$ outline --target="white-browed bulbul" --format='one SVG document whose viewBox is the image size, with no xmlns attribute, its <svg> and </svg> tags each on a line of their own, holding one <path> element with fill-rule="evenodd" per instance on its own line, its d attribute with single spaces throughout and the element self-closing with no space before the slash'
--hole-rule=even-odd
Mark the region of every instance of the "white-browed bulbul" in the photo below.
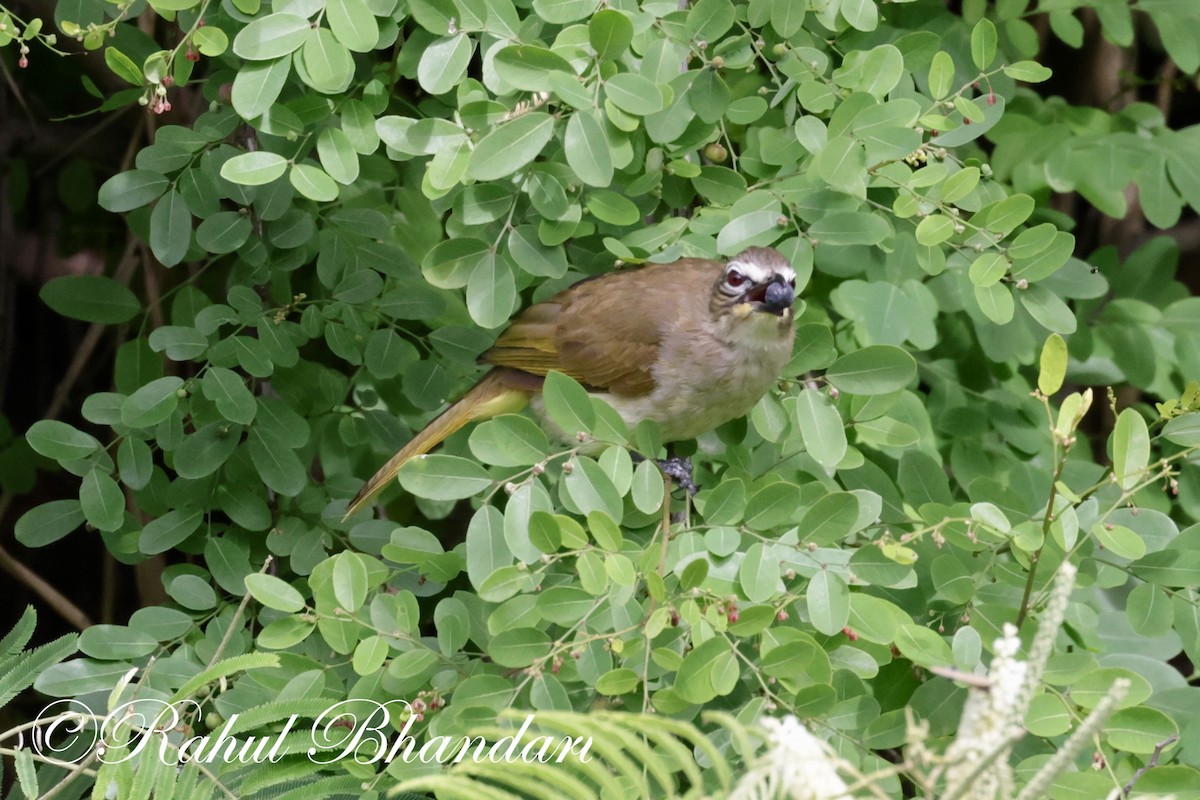
<svg viewBox="0 0 1200 800">
<path fill-rule="evenodd" d="M 494 367 L 458 401 L 424 428 L 365 484 L 348 507 L 346 518 L 357 512 L 394 479 L 404 462 L 427 452 L 467 423 L 521 410 L 528 405 L 551 431 L 540 398 L 542 381 L 549 370 L 563 371 L 610 404 L 631 427 L 646 418 L 658 422 L 665 442 L 690 439 L 747 413 L 775 382 L 792 353 L 795 273 L 784 257 L 775 249 L 754 247 L 725 262 L 690 258 L 589 278 L 522 312 L 478 360 Z M 569 440 L 574 432 L 555 432 Z"/>
</svg>

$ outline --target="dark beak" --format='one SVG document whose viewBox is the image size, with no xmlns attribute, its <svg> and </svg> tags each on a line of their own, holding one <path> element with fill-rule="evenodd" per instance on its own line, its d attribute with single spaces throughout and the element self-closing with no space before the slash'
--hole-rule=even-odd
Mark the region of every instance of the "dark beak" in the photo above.
<svg viewBox="0 0 1200 800">
<path fill-rule="evenodd" d="M 765 310 L 778 315 L 793 305 L 794 301 L 794 291 L 781 275 L 775 275 L 771 283 L 766 286 L 762 302 Z"/>
</svg>

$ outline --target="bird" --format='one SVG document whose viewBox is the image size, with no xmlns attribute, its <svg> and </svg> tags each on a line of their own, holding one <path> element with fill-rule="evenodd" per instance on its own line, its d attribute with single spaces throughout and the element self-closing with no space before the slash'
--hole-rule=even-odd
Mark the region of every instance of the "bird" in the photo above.
<svg viewBox="0 0 1200 800">
<path fill-rule="evenodd" d="M 576 432 L 558 430 L 546 415 L 540 389 L 549 370 L 562 371 L 609 404 L 631 427 L 648 418 L 658 423 L 664 443 L 691 439 L 748 413 L 777 380 L 792 354 L 796 273 L 784 256 L 773 248 L 751 247 L 725 261 L 691 258 L 615 271 L 583 280 L 520 313 L 477 360 L 492 368 L 460 399 L 432 421 L 368 480 L 346 508 L 345 520 L 359 511 L 393 480 L 404 463 L 427 452 L 467 424 L 530 407 L 546 429 L 562 441 L 574 441 Z M 689 463 L 670 459 L 659 465 L 691 491 Z"/>
</svg>

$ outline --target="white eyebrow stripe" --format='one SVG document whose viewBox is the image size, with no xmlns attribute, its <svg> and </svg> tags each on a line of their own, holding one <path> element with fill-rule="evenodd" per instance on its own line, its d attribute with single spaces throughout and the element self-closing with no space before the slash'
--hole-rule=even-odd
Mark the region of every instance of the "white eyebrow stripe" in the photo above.
<svg viewBox="0 0 1200 800">
<path fill-rule="evenodd" d="M 727 264 L 726 273 L 735 269 L 755 283 L 761 283 L 769 280 L 776 274 L 780 274 L 789 282 L 795 279 L 795 271 L 791 266 L 785 264 L 776 269 L 762 266 L 752 262 L 735 260 Z"/>
<path fill-rule="evenodd" d="M 733 270 L 737 270 L 755 283 L 760 283 L 769 279 L 773 273 L 770 269 L 762 267 L 752 262 L 742 261 L 730 261 L 727 266 L 726 273 Z"/>
</svg>

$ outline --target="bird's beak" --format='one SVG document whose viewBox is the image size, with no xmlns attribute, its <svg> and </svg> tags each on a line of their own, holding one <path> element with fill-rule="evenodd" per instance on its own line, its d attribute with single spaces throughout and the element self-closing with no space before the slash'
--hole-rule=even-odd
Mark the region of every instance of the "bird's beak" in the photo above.
<svg viewBox="0 0 1200 800">
<path fill-rule="evenodd" d="M 775 275 L 771 282 L 760 286 L 751 292 L 748 298 L 755 303 L 756 310 L 767 312 L 780 316 L 794 305 L 794 291 L 781 275 Z"/>
</svg>

